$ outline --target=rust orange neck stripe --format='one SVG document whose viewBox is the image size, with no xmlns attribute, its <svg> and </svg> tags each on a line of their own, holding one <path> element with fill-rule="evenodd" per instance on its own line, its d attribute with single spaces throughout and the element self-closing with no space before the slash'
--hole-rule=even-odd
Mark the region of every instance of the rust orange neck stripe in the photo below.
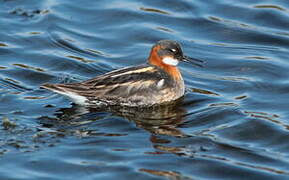
<svg viewBox="0 0 289 180">
<path fill-rule="evenodd" d="M 159 53 L 157 53 L 160 48 L 159 44 L 158 46 L 153 47 L 150 54 L 149 59 L 150 60 L 148 60 L 150 64 L 157 66 L 161 68 L 167 72 L 169 74 L 176 80 L 182 79 L 181 78 L 181 74 L 177 67 L 175 66 L 168 65 L 162 62 L 162 58 L 157 54 Z"/>
</svg>

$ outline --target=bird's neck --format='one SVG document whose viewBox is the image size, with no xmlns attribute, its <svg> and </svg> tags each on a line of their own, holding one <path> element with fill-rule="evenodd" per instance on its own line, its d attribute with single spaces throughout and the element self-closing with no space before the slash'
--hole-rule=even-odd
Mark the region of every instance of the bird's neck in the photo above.
<svg viewBox="0 0 289 180">
<path fill-rule="evenodd" d="M 161 58 L 157 53 L 157 50 L 152 50 L 151 52 L 148 60 L 149 64 L 157 66 L 161 68 L 170 75 L 176 80 L 181 80 L 182 78 L 181 74 L 178 68 L 175 66 L 168 65 L 163 62 Z"/>
</svg>

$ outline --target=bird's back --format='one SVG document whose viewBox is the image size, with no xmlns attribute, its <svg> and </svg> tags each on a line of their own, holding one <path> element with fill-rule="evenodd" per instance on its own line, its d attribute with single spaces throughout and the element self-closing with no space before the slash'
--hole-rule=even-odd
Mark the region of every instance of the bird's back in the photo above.
<svg viewBox="0 0 289 180">
<path fill-rule="evenodd" d="M 53 91 L 71 97 L 77 104 L 97 104 L 101 102 L 110 105 L 144 106 L 158 104 L 178 99 L 184 94 L 184 83 L 182 79 L 177 81 L 168 74 L 167 72 L 156 66 L 148 64 L 144 64 L 138 66 L 130 67 L 117 70 L 101 75 L 89 80 L 78 83 L 60 84 L 44 84 L 42 87 Z"/>
</svg>

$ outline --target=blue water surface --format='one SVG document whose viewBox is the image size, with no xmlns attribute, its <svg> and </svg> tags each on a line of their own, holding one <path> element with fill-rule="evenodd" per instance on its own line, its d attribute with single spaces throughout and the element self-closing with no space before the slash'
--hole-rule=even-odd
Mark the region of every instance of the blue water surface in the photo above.
<svg viewBox="0 0 289 180">
<path fill-rule="evenodd" d="M 0 158 L 0 179 L 36 180 L 41 179 L 119 179 L 289 179 L 289 173 L 289 80 L 289 2 L 285 0 L 194 0 L 144 0 L 140 1 L 128 0 L 95 1 L 87 0 L 25 0 L 0 0 Z M 205 60 L 203 69 L 185 64 L 180 65 L 187 89 L 185 97 L 175 105 L 141 110 L 123 108 L 117 109 L 101 109 L 89 108 L 73 105 L 69 99 L 49 91 L 39 88 L 42 83 L 61 83 L 82 81 L 121 67 L 145 63 L 152 44 L 162 39 L 171 39 L 180 42 L 186 55 Z"/>
</svg>

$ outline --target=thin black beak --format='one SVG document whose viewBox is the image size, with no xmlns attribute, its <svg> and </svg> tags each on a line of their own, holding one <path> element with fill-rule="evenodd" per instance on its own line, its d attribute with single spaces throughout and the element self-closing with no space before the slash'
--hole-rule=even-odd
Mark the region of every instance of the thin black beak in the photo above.
<svg viewBox="0 0 289 180">
<path fill-rule="evenodd" d="M 186 62 L 187 62 L 199 67 L 203 67 L 202 63 L 204 63 L 204 61 L 202 60 L 197 59 L 186 56 L 183 56 L 183 61 Z"/>
</svg>

